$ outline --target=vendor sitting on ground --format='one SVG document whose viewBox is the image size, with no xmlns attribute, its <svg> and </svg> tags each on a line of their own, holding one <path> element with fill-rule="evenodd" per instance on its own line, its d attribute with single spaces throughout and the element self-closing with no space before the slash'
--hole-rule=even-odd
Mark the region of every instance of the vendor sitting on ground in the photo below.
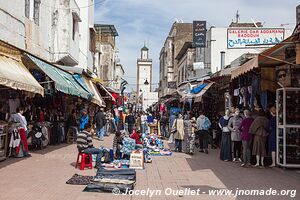
<svg viewBox="0 0 300 200">
<path fill-rule="evenodd" d="M 99 149 L 94 147 L 92 142 L 92 138 L 90 132 L 92 127 L 90 123 L 86 123 L 84 126 L 84 130 L 80 132 L 77 136 L 77 145 L 78 151 L 83 153 L 90 154 L 95 154 L 97 155 L 96 159 L 96 163 L 95 168 L 99 168 L 101 167 L 101 163 L 102 151 Z"/>
<path fill-rule="evenodd" d="M 130 136 L 130 138 L 135 140 L 136 142 L 136 149 L 141 149 L 143 148 L 143 144 L 141 140 L 142 137 L 140 136 L 142 135 L 141 132 L 142 131 L 136 130 L 138 131 L 133 130 L 133 132 Z"/>
<path fill-rule="evenodd" d="M 119 159 L 120 157 L 121 152 L 120 152 L 122 148 L 123 142 L 123 136 L 120 131 L 117 131 L 115 134 L 115 136 L 113 140 L 113 150 L 115 159 Z"/>
</svg>

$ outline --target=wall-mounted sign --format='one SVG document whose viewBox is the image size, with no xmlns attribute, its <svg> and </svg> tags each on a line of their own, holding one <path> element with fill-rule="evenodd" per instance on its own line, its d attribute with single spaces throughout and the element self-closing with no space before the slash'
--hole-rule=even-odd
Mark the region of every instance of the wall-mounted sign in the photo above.
<svg viewBox="0 0 300 200">
<path fill-rule="evenodd" d="M 204 62 L 194 62 L 193 65 L 193 70 L 197 70 L 204 69 Z"/>
<path fill-rule="evenodd" d="M 229 49 L 236 48 L 256 48 L 267 47 L 267 45 L 273 45 L 281 42 L 284 38 L 284 32 L 285 32 L 284 28 L 228 28 L 227 31 L 227 46 Z"/>
<path fill-rule="evenodd" d="M 176 81 L 170 81 L 172 82 L 168 82 L 168 88 L 173 89 L 177 89 L 177 86 Z"/>
<path fill-rule="evenodd" d="M 206 47 L 206 21 L 193 21 L 193 46 L 197 48 L 198 47 Z"/>
</svg>

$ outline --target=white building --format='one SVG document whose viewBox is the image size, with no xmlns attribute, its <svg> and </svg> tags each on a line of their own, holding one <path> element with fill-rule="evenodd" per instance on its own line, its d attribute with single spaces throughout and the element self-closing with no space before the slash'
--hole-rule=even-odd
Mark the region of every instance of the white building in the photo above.
<svg viewBox="0 0 300 200">
<path fill-rule="evenodd" d="M 138 103 L 139 109 L 144 110 L 145 110 L 154 103 L 158 101 L 158 93 L 156 92 L 152 92 L 151 86 L 152 84 L 152 59 L 149 58 L 149 50 L 145 45 L 141 50 L 141 56 L 137 61 L 137 91 Z"/>
<path fill-rule="evenodd" d="M 119 35 L 114 25 L 100 24 L 95 24 L 96 34 L 96 46 L 95 63 L 98 77 L 103 80 L 107 86 L 111 87 L 116 90 L 121 89 L 118 86 L 118 80 L 123 77 L 120 77 L 122 69 L 116 65 L 119 64 L 120 60 L 118 56 L 118 50 L 116 46 L 115 37 Z M 119 68 L 118 71 L 117 73 L 117 68 Z"/>
<path fill-rule="evenodd" d="M 0 15 L 1 19 L 6 19 L 0 21 L 0 40 L 8 43 L 52 63 L 69 66 L 74 66 L 79 64 L 79 28 L 81 25 L 80 9 L 75 0 L 71 0 L 67 1 L 63 0 L 15 0 L 8 3 L 4 1 L 0 1 Z M 84 0 L 78 0 L 78 2 L 87 2 Z M 89 8 L 93 10 L 92 6 Z"/>
<path fill-rule="evenodd" d="M 95 40 L 96 32 L 94 26 L 94 6 L 95 0 L 76 0 L 77 3 L 80 8 L 80 14 L 81 22 L 79 26 L 79 62 L 78 67 L 80 67 L 91 72 L 97 73 L 95 72 L 98 72 L 94 68 L 94 60 L 95 44 Z"/>
<path fill-rule="evenodd" d="M 245 27 L 238 26 L 240 27 L 218 28 L 212 27 L 207 31 L 206 38 L 206 48 L 202 49 L 201 53 L 205 54 L 204 59 L 204 67 L 210 69 L 213 74 L 221 69 L 221 52 L 223 52 L 223 66 L 229 65 L 232 61 L 244 54 L 249 53 L 259 53 L 273 45 L 255 45 L 261 43 L 266 39 L 270 41 L 271 38 L 278 38 L 278 42 L 281 41 L 291 35 L 291 30 L 285 30 L 281 28 Z M 262 34 L 261 31 L 276 30 L 281 30 L 285 33 L 283 37 L 281 33 L 269 34 Z M 239 44 L 231 45 L 232 40 Z M 241 44 L 242 43 L 253 43 L 254 45 L 248 44 L 250 45 Z M 228 32 L 233 29 L 236 30 L 233 32 Z M 248 22 L 244 24 L 249 25 Z M 257 41 L 260 40 L 260 42 Z"/>
</svg>

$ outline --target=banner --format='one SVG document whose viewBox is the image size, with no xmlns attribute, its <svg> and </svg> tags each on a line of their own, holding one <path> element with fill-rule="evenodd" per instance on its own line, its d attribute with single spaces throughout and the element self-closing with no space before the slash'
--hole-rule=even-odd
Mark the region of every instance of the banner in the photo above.
<svg viewBox="0 0 300 200">
<path fill-rule="evenodd" d="M 268 44 L 269 45 L 274 45 L 280 43 L 284 38 L 284 32 L 285 32 L 284 28 L 228 28 L 227 31 L 227 47 L 228 49 L 239 48 L 266 48 Z"/>
<path fill-rule="evenodd" d="M 193 47 L 199 48 L 200 47 L 206 47 L 206 21 L 193 21 Z"/>
</svg>

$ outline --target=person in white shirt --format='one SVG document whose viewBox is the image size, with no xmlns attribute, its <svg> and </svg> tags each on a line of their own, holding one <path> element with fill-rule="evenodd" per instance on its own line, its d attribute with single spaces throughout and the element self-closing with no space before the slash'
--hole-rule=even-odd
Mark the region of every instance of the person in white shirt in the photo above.
<svg viewBox="0 0 300 200">
<path fill-rule="evenodd" d="M 147 130 L 147 116 L 145 112 L 143 112 L 143 114 L 141 116 L 141 130 L 142 134 L 145 134 Z"/>
<path fill-rule="evenodd" d="M 28 126 L 26 118 L 23 116 L 24 110 L 24 108 L 23 107 L 19 107 L 16 109 L 17 113 L 11 115 L 9 121 L 9 122 L 13 122 L 20 123 L 23 128 L 25 129 L 27 135 L 28 130 L 27 126 L 27 124 Z"/>
</svg>

